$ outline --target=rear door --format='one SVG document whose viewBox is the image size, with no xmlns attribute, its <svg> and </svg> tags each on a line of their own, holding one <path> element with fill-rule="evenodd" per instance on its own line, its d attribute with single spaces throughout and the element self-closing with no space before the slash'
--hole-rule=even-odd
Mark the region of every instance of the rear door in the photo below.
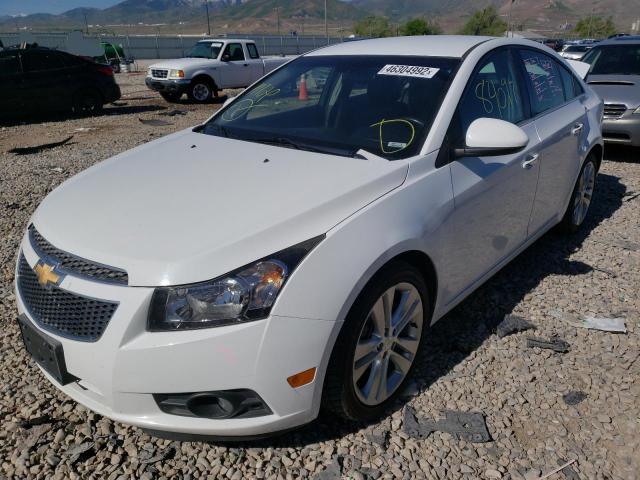
<svg viewBox="0 0 640 480">
<path fill-rule="evenodd" d="M 582 102 L 582 88 L 572 75 L 560 62 L 543 52 L 532 49 L 522 49 L 518 51 L 522 68 L 524 68 L 528 92 L 537 130 L 541 140 L 539 161 L 540 167 L 540 177 L 528 232 L 532 235 L 558 221 L 565 210 L 580 168 L 581 148 L 587 136 L 588 123 L 586 117 L 586 109 Z"/>
<path fill-rule="evenodd" d="M 23 77 L 20 65 L 20 59 L 17 51 L 8 51 L 4 52 L 0 52 L 0 117 L 9 117 L 21 112 L 23 104 Z"/>
<path fill-rule="evenodd" d="M 220 70 L 223 84 L 220 88 L 229 88 L 244 87 L 250 84 L 251 74 L 249 64 L 246 60 L 242 44 L 240 43 L 228 43 L 226 46 L 221 58 L 223 61 Z"/>
<path fill-rule="evenodd" d="M 450 271 L 448 288 L 450 296 L 447 303 L 451 302 L 474 286 L 526 241 L 528 224 L 535 195 L 539 169 L 537 162 L 529 162 L 538 155 L 539 141 L 534 123 L 530 118 L 526 92 L 522 85 L 522 72 L 514 61 L 514 52 L 506 47 L 490 53 L 481 60 L 466 89 L 453 120 L 448 136 L 456 147 L 464 146 L 464 140 L 467 129 L 474 120 L 487 117 L 500 119 L 519 125 L 529 137 L 529 143 L 523 151 L 517 153 L 497 156 L 457 158 L 450 163 L 451 177 L 454 195 L 455 207 L 447 226 L 452 254 L 447 260 Z"/>
<path fill-rule="evenodd" d="M 25 77 L 25 108 L 33 110 L 58 110 L 71 106 L 70 85 L 74 79 L 59 53 L 51 50 L 26 50 L 21 54 Z"/>
</svg>

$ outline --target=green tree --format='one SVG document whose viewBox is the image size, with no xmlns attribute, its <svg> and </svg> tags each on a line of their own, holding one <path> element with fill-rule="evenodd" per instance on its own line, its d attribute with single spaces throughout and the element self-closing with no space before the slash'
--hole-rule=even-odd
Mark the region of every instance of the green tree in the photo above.
<svg viewBox="0 0 640 480">
<path fill-rule="evenodd" d="M 499 16 L 495 6 L 489 6 L 489 7 L 476 11 L 463 27 L 460 33 L 466 35 L 477 35 L 502 36 L 508 28 L 507 23 Z"/>
<path fill-rule="evenodd" d="M 613 21 L 612 17 L 605 18 L 592 15 L 592 16 L 582 18 L 577 23 L 573 31 L 577 36 L 585 38 L 605 38 L 616 33 L 616 27 Z"/>
<path fill-rule="evenodd" d="M 413 18 L 405 23 L 401 28 L 400 31 L 402 35 L 410 36 L 417 35 L 436 35 L 442 33 L 441 29 L 437 23 L 427 20 L 423 18 Z"/>
<path fill-rule="evenodd" d="M 391 36 L 393 33 L 388 20 L 386 17 L 371 15 L 359 20 L 354 26 L 354 31 L 358 36 L 373 37 L 384 37 Z"/>
</svg>

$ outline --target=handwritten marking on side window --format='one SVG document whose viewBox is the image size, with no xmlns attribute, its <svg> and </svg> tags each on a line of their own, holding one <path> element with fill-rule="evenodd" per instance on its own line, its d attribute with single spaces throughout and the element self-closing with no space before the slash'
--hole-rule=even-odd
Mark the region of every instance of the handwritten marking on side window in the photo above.
<svg viewBox="0 0 640 480">
<path fill-rule="evenodd" d="M 415 128 L 410 121 L 403 119 L 382 119 L 381 121 L 370 125 L 370 128 L 379 127 L 378 133 L 379 139 L 379 146 L 382 153 L 391 154 L 399 152 L 405 149 L 411 145 L 415 136 Z M 390 141 L 386 143 L 386 149 L 385 146 L 384 135 L 383 131 L 385 125 L 389 125 L 391 124 L 406 124 L 409 128 L 410 134 L 409 139 L 405 142 Z"/>
<path fill-rule="evenodd" d="M 487 80 L 480 80 L 476 85 L 474 92 L 477 99 L 481 101 L 485 113 L 492 115 L 496 114 L 501 118 L 505 118 L 505 112 L 509 119 L 509 113 L 514 111 L 516 107 L 516 100 L 518 96 L 514 82 L 504 78 L 499 81 Z"/>
<path fill-rule="evenodd" d="M 259 103 L 264 99 L 279 94 L 281 90 L 274 88 L 270 83 L 265 83 L 250 93 L 249 97 L 236 102 L 221 116 L 222 120 L 230 122 L 235 120 L 254 108 L 264 106 Z"/>
</svg>

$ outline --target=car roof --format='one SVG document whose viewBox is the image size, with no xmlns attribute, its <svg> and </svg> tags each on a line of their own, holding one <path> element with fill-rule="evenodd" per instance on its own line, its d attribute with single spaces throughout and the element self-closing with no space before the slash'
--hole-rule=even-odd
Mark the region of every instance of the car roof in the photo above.
<svg viewBox="0 0 640 480">
<path fill-rule="evenodd" d="M 623 36 L 605 40 L 599 43 L 598 42 L 598 46 L 603 45 L 613 45 L 630 44 L 635 45 L 640 44 L 640 36 L 633 36 L 629 35 L 627 36 Z"/>
<path fill-rule="evenodd" d="M 446 57 L 461 58 L 470 50 L 480 44 L 490 40 L 496 40 L 496 37 L 450 35 L 427 35 L 419 36 L 396 37 L 351 41 L 325 47 L 311 52 L 306 55 L 311 56 L 340 55 L 394 55 Z"/>
</svg>

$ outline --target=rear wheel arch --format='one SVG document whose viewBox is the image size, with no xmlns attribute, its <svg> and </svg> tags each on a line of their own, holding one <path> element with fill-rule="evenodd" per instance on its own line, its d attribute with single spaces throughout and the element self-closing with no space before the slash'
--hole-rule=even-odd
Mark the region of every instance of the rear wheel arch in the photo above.
<svg viewBox="0 0 640 480">
<path fill-rule="evenodd" d="M 594 156 L 597 171 L 601 170 L 600 169 L 603 158 L 604 150 L 603 146 L 599 144 L 597 144 L 593 146 L 589 152 L 585 157 L 585 161 L 592 155 Z"/>
</svg>

